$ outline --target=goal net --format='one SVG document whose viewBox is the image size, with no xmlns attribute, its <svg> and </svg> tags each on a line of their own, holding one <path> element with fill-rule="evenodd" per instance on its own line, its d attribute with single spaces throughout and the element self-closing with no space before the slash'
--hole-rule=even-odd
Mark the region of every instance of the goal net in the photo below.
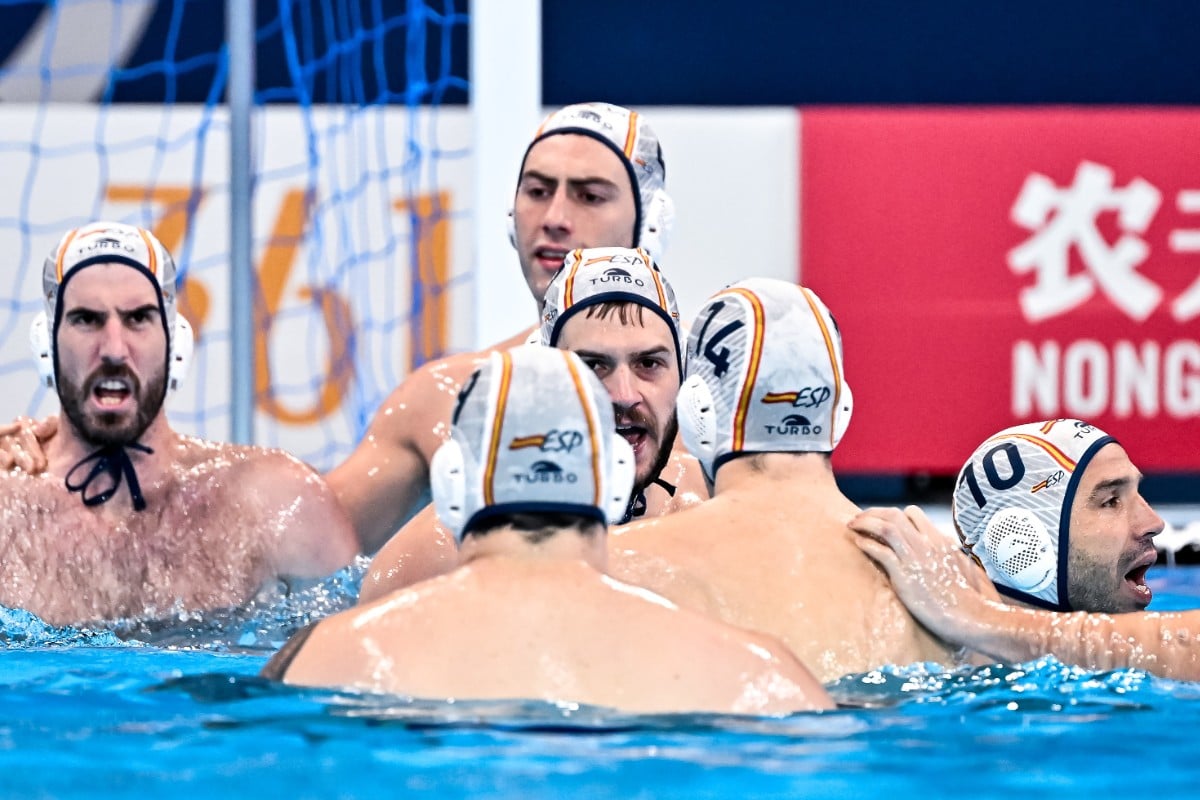
<svg viewBox="0 0 1200 800">
<path fill-rule="evenodd" d="M 333 466 L 353 448 L 380 402 L 411 368 L 471 342 L 470 249 L 461 223 L 470 213 L 470 123 L 466 107 L 466 0 L 357 0 L 332 4 L 318 0 L 265 0 L 256 4 L 256 100 L 252 116 L 253 231 L 256 443 L 285 448 L 322 470 Z M 195 354 L 187 381 L 168 401 L 168 415 L 177 430 L 222 440 L 230 436 L 230 116 L 225 100 L 230 64 L 220 3 L 179 0 L 64 0 L 54 3 L 0 0 L 7 29 L 0 32 L 0 245 L 6 263 L 0 275 L 0 420 L 57 412 L 54 390 L 39 386 L 28 344 L 29 324 L 40 307 L 41 262 L 65 230 L 98 218 L 134 223 L 153 230 L 174 255 L 182 273 L 179 308 L 197 331 Z"/>
</svg>

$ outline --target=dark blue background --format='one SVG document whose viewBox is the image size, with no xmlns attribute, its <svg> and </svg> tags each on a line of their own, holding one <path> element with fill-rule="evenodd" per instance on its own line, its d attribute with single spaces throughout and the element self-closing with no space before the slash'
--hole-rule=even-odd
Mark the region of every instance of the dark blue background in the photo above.
<svg viewBox="0 0 1200 800">
<path fill-rule="evenodd" d="M 905 0 L 869 2 L 826 0 L 707 2 L 700 0 L 543 0 L 543 101 L 549 106 L 598 98 L 631 105 L 857 104 L 1200 103 L 1200 1 L 1116 2 L 1112 0 Z M 290 102 L 464 103 L 468 97 L 468 0 L 431 0 L 422 5 L 399 0 L 255 0 L 260 31 L 257 76 L 262 100 Z M 162 0 L 134 56 L 116 72 L 107 97 L 119 102 L 205 101 L 222 95 L 225 80 L 216 55 L 224 34 L 224 0 Z M 0 0 L 0 59 L 8 54 L 48 4 L 45 0 Z M 291 61 L 279 32 L 285 27 L 296 33 L 297 57 Z M 428 9 L 419 19 L 404 16 L 410 5 Z M 365 28 L 375 32 L 364 39 L 355 34 Z"/>
</svg>

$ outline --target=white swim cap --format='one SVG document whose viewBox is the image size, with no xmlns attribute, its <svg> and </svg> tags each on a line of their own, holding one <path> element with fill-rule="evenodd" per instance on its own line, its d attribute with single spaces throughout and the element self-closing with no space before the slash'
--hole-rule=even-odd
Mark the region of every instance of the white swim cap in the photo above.
<svg viewBox="0 0 1200 800">
<path fill-rule="evenodd" d="M 43 262 L 43 292 L 45 311 L 36 318 L 31 329 L 31 341 L 41 376 L 48 386 L 55 383 L 58 369 L 57 334 L 62 315 L 61 297 L 68 282 L 83 269 L 92 265 L 114 263 L 124 264 L 141 272 L 154 286 L 167 339 L 169 387 L 176 388 L 186 373 L 193 346 L 193 333 L 186 320 L 177 314 L 176 266 L 170 254 L 157 238 L 146 229 L 122 223 L 99 221 L 68 231 Z"/>
<path fill-rule="evenodd" d="M 975 450 L 958 475 L 952 505 L 953 521 L 965 546 L 974 554 L 1001 593 L 1047 609 L 1070 611 L 1067 574 L 1070 512 L 1079 480 L 1091 458 L 1101 447 L 1116 440 L 1096 427 L 1072 418 L 1017 425 L 990 437 Z"/>
<path fill-rule="evenodd" d="M 683 374 L 684 355 L 681 346 L 681 321 L 674 291 L 648 253 L 644 249 L 610 248 L 577 249 L 570 253 L 546 290 L 541 323 L 541 344 L 556 347 L 565 322 L 575 314 L 599 303 L 612 302 L 630 302 L 649 309 L 666 322 L 673 337 L 681 381 Z"/>
<path fill-rule="evenodd" d="M 431 462 L 431 485 L 438 516 L 460 541 L 478 521 L 501 514 L 563 512 L 590 517 L 602 522 L 619 520 L 625 512 L 635 475 L 634 455 L 627 441 L 616 433 L 611 401 L 600 382 L 574 353 L 538 345 L 523 345 L 506 352 L 491 354 L 487 363 L 473 374 L 461 391 L 454 414 L 451 438 L 439 448 Z"/>
<path fill-rule="evenodd" d="M 677 399 L 678 425 L 685 444 L 712 480 L 722 462 L 740 454 L 778 452 L 830 452 L 836 447 L 849 422 L 853 402 L 844 375 L 841 337 L 830 311 L 812 291 L 787 281 L 752 277 L 718 292 L 702 307 L 692 325 L 687 347 L 688 374 Z"/>
<path fill-rule="evenodd" d="M 613 104 L 593 102 L 570 105 L 551 113 L 539 127 L 525 154 L 538 142 L 552 135 L 579 134 L 596 139 L 614 151 L 624 164 L 634 190 L 636 211 L 633 245 L 647 250 L 653 258 L 660 259 L 664 255 L 674 217 L 673 204 L 665 189 L 665 165 L 659 138 L 643 117 L 636 112 Z M 524 171 L 524 156 L 519 175 Z"/>
</svg>

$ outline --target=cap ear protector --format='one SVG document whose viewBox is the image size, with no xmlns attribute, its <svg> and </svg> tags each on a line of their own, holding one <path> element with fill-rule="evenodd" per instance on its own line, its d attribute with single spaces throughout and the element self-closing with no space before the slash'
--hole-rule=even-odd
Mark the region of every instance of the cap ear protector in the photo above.
<svg viewBox="0 0 1200 800">
<path fill-rule="evenodd" d="M 674 203 L 664 189 L 656 189 L 643 210 L 642 221 L 635 246 L 646 250 L 655 261 L 661 261 L 669 243 L 670 236 L 673 230 L 675 213 Z"/>
<path fill-rule="evenodd" d="M 52 349 L 46 312 L 42 311 L 36 314 L 30 328 L 30 346 L 34 358 L 40 381 L 44 386 L 53 388 L 55 383 Z"/>
<path fill-rule="evenodd" d="M 634 451 L 628 441 L 619 434 L 614 433 L 610 442 L 609 465 L 609 479 L 606 485 L 607 492 L 605 514 L 610 524 L 617 524 L 623 520 L 628 509 L 636 474 L 636 463 Z"/>
<path fill-rule="evenodd" d="M 1027 592 L 1038 592 L 1048 587 L 1057 577 L 1058 556 L 1054 541 L 1041 520 L 1027 508 L 1011 507 L 998 510 L 987 522 L 982 539 L 984 547 L 976 550 L 977 554 L 986 557 L 994 571 L 1007 578 L 1013 588 Z"/>
<path fill-rule="evenodd" d="M 467 518 L 466 497 L 466 475 L 463 450 L 459 443 L 452 438 L 447 440 L 438 448 L 430 462 L 430 480 L 435 509 L 437 516 L 444 526 L 451 531 L 457 540 L 461 541 L 464 526 Z"/>
<path fill-rule="evenodd" d="M 853 410 L 853 395 L 849 384 L 843 379 L 838 407 L 834 412 L 834 417 L 832 437 L 832 447 L 836 448 L 847 431 Z"/>
<path fill-rule="evenodd" d="M 710 388 L 700 375 L 694 374 L 686 378 L 682 384 L 676 398 L 676 408 L 679 433 L 688 452 L 699 461 L 704 472 L 711 482 L 714 478 L 712 469 L 716 454 L 716 432 L 717 428 L 714 396 Z"/>
<path fill-rule="evenodd" d="M 194 349 L 194 332 L 189 322 L 180 314 L 176 314 L 173 334 L 169 345 L 168 382 L 168 391 L 177 390 L 184 381 L 188 372 Z M 53 345 L 50 334 L 48 319 L 45 311 L 40 311 L 35 317 L 30 328 L 30 344 L 41 383 L 46 387 L 54 388 L 56 383 L 54 372 Z"/>
</svg>

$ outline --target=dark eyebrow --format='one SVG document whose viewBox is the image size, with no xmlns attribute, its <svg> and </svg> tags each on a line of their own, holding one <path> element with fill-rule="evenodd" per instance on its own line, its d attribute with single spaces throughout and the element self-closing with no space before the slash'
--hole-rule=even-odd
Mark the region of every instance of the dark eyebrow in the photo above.
<svg viewBox="0 0 1200 800">
<path fill-rule="evenodd" d="M 569 178 L 565 181 L 569 186 L 578 187 L 596 184 L 616 187 L 616 183 L 606 178 L 597 176 L 590 176 L 579 178 Z M 559 179 L 545 174 L 533 169 L 528 169 L 521 175 L 521 180 L 531 179 L 550 184 L 555 184 L 559 183 Z"/>
<path fill-rule="evenodd" d="M 1120 490 L 1134 485 L 1142 479 L 1140 473 L 1136 480 L 1130 476 L 1114 478 L 1102 481 L 1095 486 L 1090 494 L 1089 499 L 1096 499 L 1101 495 L 1113 490 Z"/>
<path fill-rule="evenodd" d="M 118 309 L 118 313 L 125 315 L 130 315 L 140 313 L 152 312 L 157 313 L 159 309 L 156 303 L 147 303 L 129 310 L 122 309 Z"/>
<path fill-rule="evenodd" d="M 594 359 L 611 363 L 614 359 L 610 355 L 596 352 L 584 349 L 574 349 L 573 352 L 582 359 Z"/>
<path fill-rule="evenodd" d="M 643 358 L 651 356 L 657 356 L 661 355 L 665 356 L 670 355 L 671 348 L 664 346 L 660 346 L 632 354 L 632 358 Z"/>
</svg>

